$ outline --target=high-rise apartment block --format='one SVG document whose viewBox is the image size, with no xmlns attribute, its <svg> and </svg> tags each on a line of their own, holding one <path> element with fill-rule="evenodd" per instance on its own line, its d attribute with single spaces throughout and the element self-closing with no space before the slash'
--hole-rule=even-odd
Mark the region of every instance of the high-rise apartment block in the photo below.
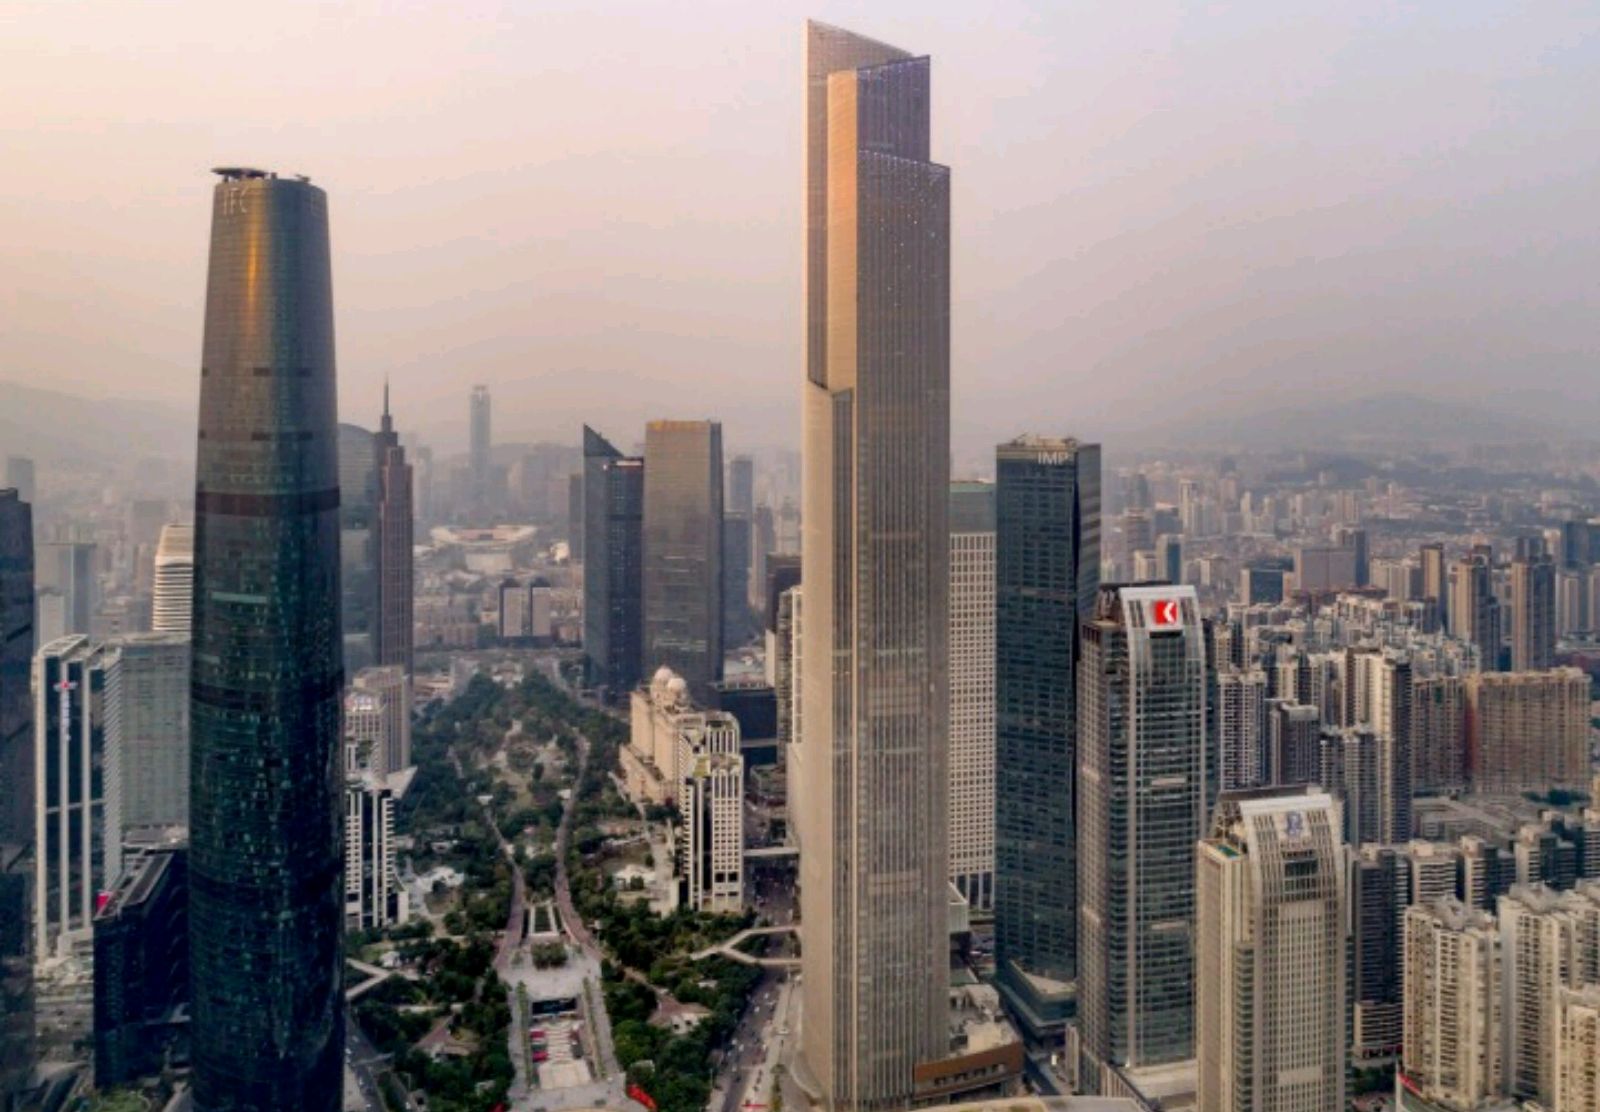
<svg viewBox="0 0 1600 1112">
<path fill-rule="evenodd" d="M 1099 446 L 1065 438 L 1027 436 L 999 446 L 996 452 L 995 653 L 995 885 L 996 954 L 1001 988 L 1031 1028 L 1060 1028 L 1068 1016 L 1078 980 L 1078 727 L 1076 702 L 1079 622 L 1092 614 L 1100 576 L 1101 463 Z"/>
<path fill-rule="evenodd" d="M 1449 898 L 1410 907 L 1404 913 L 1404 1021 L 1401 1084 L 1442 1108 L 1468 1112 L 1502 1095 L 1504 1087 L 1502 996 L 1504 989 L 1501 942 L 1494 916 Z"/>
<path fill-rule="evenodd" d="M 1194 974 L 1195 888 L 1192 848 L 1207 828 L 1207 785 L 1211 782 L 1205 638 L 1193 587 L 1101 587 L 1092 616 L 1083 625 L 1078 677 L 1079 914 L 1081 975 L 1079 1005 L 1087 1086 L 1098 1089 L 1108 1068 L 1131 1070 L 1183 1061 L 1194 1057 L 1195 978 Z"/>
<path fill-rule="evenodd" d="M 1554 1112 L 1597 1112 L 1600 1108 L 1600 985 L 1591 985 L 1581 989 L 1563 989 L 1558 1000 L 1560 1029 L 1557 1053 L 1557 1085 Z"/>
<path fill-rule="evenodd" d="M 684 678 L 696 700 L 708 701 L 711 685 L 723 676 L 723 470 L 721 427 L 716 421 L 650 421 L 646 428 L 643 527 L 644 668 L 668 667 Z"/>
<path fill-rule="evenodd" d="M 974 909 L 989 911 L 994 902 L 995 750 L 995 489 L 990 483 L 953 482 L 950 497 L 950 880 Z"/>
<path fill-rule="evenodd" d="M 1265 783 L 1266 759 L 1265 746 L 1268 681 L 1266 673 L 1260 669 L 1242 670 L 1229 668 L 1216 674 L 1216 709 L 1221 786 L 1222 791 L 1236 791 L 1255 787 Z"/>
<path fill-rule="evenodd" d="M 1356 1068 L 1371 1069 L 1392 1062 L 1399 1053 L 1402 1039 L 1402 923 L 1411 893 L 1409 858 L 1397 847 L 1369 844 L 1346 847 L 1346 883 L 1351 947 L 1347 996 L 1351 1015 L 1351 1061 Z"/>
<path fill-rule="evenodd" d="M 1418 793 L 1436 793 L 1465 790 L 1467 783 L 1467 681 L 1465 677 L 1445 675 L 1419 676 L 1412 678 L 1412 750 L 1413 790 Z"/>
<path fill-rule="evenodd" d="M 194 567 L 194 532 L 191 524 L 168 523 L 162 527 L 154 559 L 151 630 L 158 633 L 190 634 Z"/>
<path fill-rule="evenodd" d="M 1316 707 L 1285 700 L 1270 700 L 1267 705 L 1267 758 L 1266 783 L 1279 786 L 1305 785 L 1318 782 L 1320 769 L 1319 750 L 1321 717 Z"/>
<path fill-rule="evenodd" d="M 800 828 L 804 1022 L 802 1064 L 832 1108 L 904 1105 L 914 1092 L 916 1067 L 948 1053 L 948 780 L 949 170 L 930 161 L 930 61 L 826 25 L 810 23 L 806 51 L 806 368 L 803 392 L 803 556 L 806 623 L 801 655 L 803 765 L 792 813 Z"/>
<path fill-rule="evenodd" d="M 1469 778 L 1476 791 L 1494 793 L 1545 792 L 1556 786 L 1582 787 L 1589 779 L 1589 679 L 1577 669 L 1565 668 L 1542 672 L 1478 674 L 1467 679 Z"/>
<path fill-rule="evenodd" d="M 625 456 L 601 435 L 584 426 L 584 644 L 588 682 L 612 699 L 620 698 L 638 683 L 644 654 L 642 577 L 643 563 L 644 460 Z"/>
<path fill-rule="evenodd" d="M 35 839 L 35 768 L 30 689 L 33 648 L 34 592 L 34 553 L 31 505 L 13 489 L 0 489 L 0 922 L 9 925 L 0 931 L 0 1108 L 11 1108 L 30 1081 L 34 1054 L 33 935 L 29 928 L 34 914 L 32 847 Z"/>
<path fill-rule="evenodd" d="M 1504 1024 L 1505 1079 L 1510 1095 L 1554 1108 L 1559 1081 L 1563 990 L 1600 984 L 1600 884 L 1586 881 L 1573 891 L 1557 892 L 1543 886 L 1518 884 L 1499 900 L 1497 912 L 1506 982 Z"/>
<path fill-rule="evenodd" d="M 1450 601 L 1448 609 L 1450 634 L 1477 646 L 1482 670 L 1490 673 L 1500 668 L 1500 653 L 1502 638 L 1502 617 L 1498 599 L 1493 590 L 1493 569 L 1487 553 L 1476 553 L 1453 564 Z"/>
<path fill-rule="evenodd" d="M 1344 1021 L 1346 940 L 1342 845 L 1337 803 L 1324 793 L 1269 788 L 1221 795 L 1211 836 L 1198 844 L 1196 868 L 1196 1033 L 1200 1108 L 1213 1112 L 1260 1110 L 1343 1112 L 1345 1105 L 1346 1048 Z"/>
<path fill-rule="evenodd" d="M 340 814 L 342 781 L 339 484 L 332 301 L 326 194 L 305 180 L 230 167 L 215 188 L 201 379 L 193 626 L 190 921 L 193 978 L 193 1101 L 198 1112 L 275 1107 L 331 1112 L 341 1105 L 344 1031 Z"/>
</svg>

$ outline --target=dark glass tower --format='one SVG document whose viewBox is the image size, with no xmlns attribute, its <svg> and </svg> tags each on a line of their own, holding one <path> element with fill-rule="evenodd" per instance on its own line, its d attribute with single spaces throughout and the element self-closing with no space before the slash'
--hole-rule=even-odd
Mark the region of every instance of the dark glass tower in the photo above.
<svg viewBox="0 0 1600 1112">
<path fill-rule="evenodd" d="M 722 679 L 724 634 L 723 468 L 720 423 L 709 421 L 658 420 L 647 423 L 645 446 L 644 555 L 643 584 L 644 614 L 644 655 L 641 672 L 652 675 L 659 666 L 667 666 L 684 679 L 697 702 L 710 706 L 711 684 Z"/>
<path fill-rule="evenodd" d="M 584 642 L 589 684 L 607 689 L 612 696 L 623 695 L 639 682 L 642 653 L 643 619 L 642 590 L 642 538 L 645 468 L 642 459 L 626 457 L 597 432 L 584 426 L 584 499 L 585 567 L 584 584 Z"/>
<path fill-rule="evenodd" d="M 343 1027 L 341 936 L 339 494 L 333 324 L 326 195 L 308 182 L 253 170 L 225 169 L 215 190 L 202 371 L 197 472 L 191 704 L 191 923 L 194 1103 L 200 1112 L 291 1109 L 336 1112 L 341 1103 Z"/>
<path fill-rule="evenodd" d="M 31 507 L 14 489 L 0 490 L 0 1110 L 10 1110 L 20 1099 L 31 1073 L 34 1044 L 33 957 L 30 945 L 32 862 L 29 850 L 34 838 L 34 746 L 30 684 L 34 607 L 34 554 Z"/>
<path fill-rule="evenodd" d="M 1076 676 L 1079 622 L 1093 611 L 1100 568 L 1100 448 L 1068 439 L 1027 436 L 998 447 L 996 496 L 995 893 L 997 951 L 1003 987 L 1033 1029 L 1053 1027 L 1066 1020 L 1077 972 L 1076 735 Z"/>
</svg>

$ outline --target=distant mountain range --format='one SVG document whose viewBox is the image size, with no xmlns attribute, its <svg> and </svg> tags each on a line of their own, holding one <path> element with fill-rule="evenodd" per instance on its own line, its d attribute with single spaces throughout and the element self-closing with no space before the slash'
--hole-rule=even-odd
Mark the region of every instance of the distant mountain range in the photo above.
<svg viewBox="0 0 1600 1112">
<path fill-rule="evenodd" d="M 196 415 L 174 406 L 147 401 L 74 395 L 0 380 L 0 456 L 23 455 L 42 461 L 71 458 L 84 463 L 125 464 L 146 458 L 184 460 L 193 458 L 196 442 Z"/>
<path fill-rule="evenodd" d="M 1597 432 L 1593 419 L 1582 413 L 1556 419 L 1434 399 L 1398 392 L 1346 400 L 1199 414 L 1143 430 L 1135 439 L 1142 446 L 1164 441 L 1176 447 L 1339 448 L 1412 446 L 1418 448 L 1456 446 L 1465 443 L 1509 444 L 1542 441 L 1596 440 Z"/>
</svg>

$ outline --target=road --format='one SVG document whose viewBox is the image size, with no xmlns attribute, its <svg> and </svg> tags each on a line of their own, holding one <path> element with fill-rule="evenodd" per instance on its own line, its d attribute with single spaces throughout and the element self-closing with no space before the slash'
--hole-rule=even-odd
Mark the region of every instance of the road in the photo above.
<svg viewBox="0 0 1600 1112">
<path fill-rule="evenodd" d="M 347 1008 L 346 1017 L 346 1088 L 344 1104 L 345 1112 L 383 1112 L 384 1105 L 380 1097 L 377 1076 L 390 1065 L 388 1056 L 379 1053 L 366 1037 Z M 408 1111 L 412 1108 L 408 1095 L 406 1107 Z M 355 1083 L 353 1089 L 350 1083 L 352 1077 Z"/>
<path fill-rule="evenodd" d="M 769 1107 L 778 1064 L 785 1060 L 788 1042 L 795 1034 L 798 997 L 793 980 L 770 971 L 752 995 L 749 1005 L 734 1034 L 729 1056 L 724 1062 L 709 1107 L 720 1112 L 761 1112 Z"/>
</svg>

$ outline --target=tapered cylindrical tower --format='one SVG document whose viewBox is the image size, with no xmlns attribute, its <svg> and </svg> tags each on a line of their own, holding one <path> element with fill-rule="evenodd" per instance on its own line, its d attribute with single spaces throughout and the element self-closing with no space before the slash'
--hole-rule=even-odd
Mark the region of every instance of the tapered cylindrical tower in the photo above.
<svg viewBox="0 0 1600 1112">
<path fill-rule="evenodd" d="M 253 170 L 224 168 L 215 190 L 202 364 L 195 515 L 192 696 L 191 854 L 192 1038 L 195 1106 L 205 1112 L 281 1109 L 336 1112 L 341 1103 L 343 1034 L 338 755 L 342 677 L 334 345 L 326 195 L 308 182 Z"/>
</svg>

